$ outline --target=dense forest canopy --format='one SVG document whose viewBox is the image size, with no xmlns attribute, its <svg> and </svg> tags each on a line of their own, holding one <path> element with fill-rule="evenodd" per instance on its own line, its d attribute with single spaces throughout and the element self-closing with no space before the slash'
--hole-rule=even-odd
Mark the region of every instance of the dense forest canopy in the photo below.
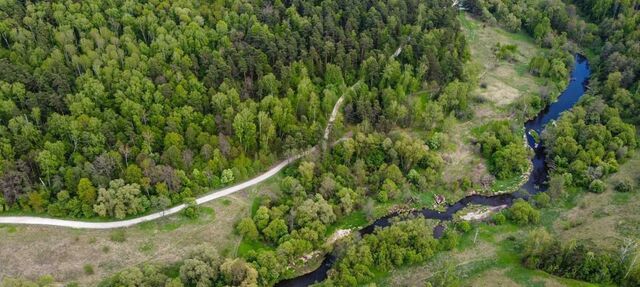
<svg viewBox="0 0 640 287">
<path fill-rule="evenodd" d="M 248 0 L 203 2 L 187 1 L 37 1 L 1 1 L 0 6 L 0 171 L 1 206 L 58 216 L 89 217 L 97 215 L 120 218 L 175 204 L 213 187 L 227 185 L 255 174 L 290 152 L 316 144 L 333 105 L 349 86 L 362 79 L 358 91 L 347 107 L 349 122 L 367 121 L 378 126 L 404 124 L 413 119 L 412 105 L 407 105 L 406 95 L 428 86 L 435 98 L 449 82 L 461 79 L 463 62 L 469 56 L 454 11 L 448 1 L 271 1 Z M 466 95 L 450 87 L 442 98 L 452 103 L 446 106 L 446 112 L 455 110 Z M 399 48 L 401 53 L 391 56 Z"/>
</svg>

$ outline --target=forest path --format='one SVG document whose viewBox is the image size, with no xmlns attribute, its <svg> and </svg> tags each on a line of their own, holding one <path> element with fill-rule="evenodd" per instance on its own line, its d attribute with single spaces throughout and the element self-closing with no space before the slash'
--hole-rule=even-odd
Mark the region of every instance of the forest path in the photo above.
<svg viewBox="0 0 640 287">
<path fill-rule="evenodd" d="M 128 227 L 178 213 L 188 206 L 185 204 L 181 204 L 174 207 L 139 217 L 124 220 L 104 222 L 84 221 L 57 219 L 44 217 L 24 216 L 0 216 L 0 224 L 39 225 L 54 226 L 85 229 L 110 229 Z M 203 195 L 195 200 L 198 205 L 229 195 L 260 183 L 274 176 L 284 168 L 299 159 L 317 150 L 317 147 L 313 147 L 297 155 L 292 156 L 282 161 L 265 172 L 247 181 Z M 344 98 L 344 94 L 351 90 L 362 81 L 358 81 L 346 90 L 335 104 L 327 124 L 322 142 L 325 147 L 332 127 Z M 340 138 L 337 142 L 344 140 L 344 138 Z"/>
</svg>

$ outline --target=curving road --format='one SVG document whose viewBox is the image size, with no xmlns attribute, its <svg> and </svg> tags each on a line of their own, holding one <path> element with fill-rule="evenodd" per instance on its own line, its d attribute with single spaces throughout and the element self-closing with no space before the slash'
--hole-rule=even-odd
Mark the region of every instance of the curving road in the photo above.
<svg viewBox="0 0 640 287">
<path fill-rule="evenodd" d="M 185 203 L 171 208 L 144 216 L 126 220 L 106 222 L 94 222 L 67 220 L 40 217 L 22 216 L 14 216 L 0 217 L 0 224 L 15 224 L 38 225 L 57 226 L 64 227 L 90 229 L 107 229 L 127 227 L 144 222 L 154 220 L 169 215 L 177 213 L 186 207 Z M 268 179 L 276 174 L 285 167 L 296 160 L 314 151 L 314 147 L 305 152 L 287 159 L 281 162 L 264 173 L 247 181 L 203 196 L 196 199 L 196 203 L 200 204 L 208 202 L 218 198 L 226 196 L 262 182 Z"/>
<path fill-rule="evenodd" d="M 53 226 L 88 229 L 109 229 L 127 227 L 153 220 L 169 215 L 175 214 L 186 208 L 185 203 L 172 208 L 139 217 L 126 220 L 103 222 L 94 222 L 56 219 L 43 217 L 21 216 L 8 216 L 4 217 L 0 216 L 0 224 L 44 225 L 49 226 Z M 270 178 L 275 175 L 285 167 L 291 163 L 315 151 L 317 147 L 313 147 L 297 155 L 289 157 L 265 172 L 245 182 L 204 195 L 195 200 L 198 205 L 220 198 L 242 190 L 262 182 Z M 323 140 L 323 145 L 326 145 L 331 128 L 337 116 L 340 106 L 344 99 L 344 93 L 338 100 L 335 105 L 328 121 Z M 347 89 L 349 90 L 356 86 L 360 81 L 359 81 Z M 345 139 L 341 138 L 338 142 Z"/>
</svg>

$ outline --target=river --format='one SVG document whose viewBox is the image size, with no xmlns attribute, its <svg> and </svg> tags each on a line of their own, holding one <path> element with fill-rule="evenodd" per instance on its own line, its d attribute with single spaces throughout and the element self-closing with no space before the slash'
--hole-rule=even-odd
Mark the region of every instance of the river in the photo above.
<svg viewBox="0 0 640 287">
<path fill-rule="evenodd" d="M 561 113 L 573 107 L 586 92 L 588 80 L 591 74 L 588 61 L 584 56 L 576 54 L 573 68 L 571 74 L 571 79 L 566 89 L 562 92 L 557 101 L 549 105 L 534 118 L 525 123 L 525 130 L 528 145 L 535 152 L 532 160 L 533 168 L 528 180 L 521 188 L 526 190 L 528 194 L 503 194 L 490 196 L 480 195 L 472 195 L 465 197 L 454 203 L 447 206 L 444 212 L 427 208 L 413 212 L 425 218 L 444 221 L 451 220 L 455 213 L 472 204 L 487 206 L 511 205 L 515 199 L 522 197 L 528 199 L 528 195 L 546 191 L 546 183 L 548 175 L 548 169 L 546 163 L 546 156 L 542 142 L 537 143 L 531 134 L 531 130 L 541 135 L 545 125 L 554 120 L 558 119 Z M 333 254 L 329 254 L 317 269 L 309 273 L 277 283 L 277 287 L 291 287 L 308 286 L 327 278 L 327 273 L 335 262 L 336 258 Z M 398 214 L 390 214 L 357 231 L 362 235 L 371 234 L 376 227 L 383 228 L 392 224 L 391 219 L 398 216 Z M 434 228 L 434 237 L 439 238 L 444 230 L 444 225 L 439 225 Z"/>
</svg>

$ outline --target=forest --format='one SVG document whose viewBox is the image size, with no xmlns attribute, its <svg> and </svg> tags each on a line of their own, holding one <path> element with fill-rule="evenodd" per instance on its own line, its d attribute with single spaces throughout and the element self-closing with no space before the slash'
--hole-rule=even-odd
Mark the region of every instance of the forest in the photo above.
<svg viewBox="0 0 640 287">
<path fill-rule="evenodd" d="M 427 86 L 439 101 L 442 113 L 464 112 L 466 94 L 455 79 L 461 79 L 463 62 L 468 56 L 453 11 L 444 8 L 448 1 L 419 2 L 353 1 L 218 1 L 214 3 L 111 1 L 91 3 L 66 1 L 34 2 L 3 1 L 0 8 L 2 12 L 0 63 L 0 133 L 1 137 L 0 180 L 2 209 L 64 217 L 84 217 L 123 218 L 166 208 L 214 188 L 232 184 L 256 174 L 286 155 L 316 144 L 335 101 L 357 80 L 363 80 L 345 109 L 348 122 L 367 122 L 379 128 L 404 125 L 417 120 L 407 99 L 411 93 Z M 389 57 L 399 46 L 403 52 L 396 57 Z"/>
<path fill-rule="evenodd" d="M 320 286 L 358 286 L 373 284 L 393 270 L 424 265 L 440 255 L 463 250 L 474 226 L 455 216 L 440 236 L 434 236 L 434 221 L 407 215 L 365 235 L 352 234 L 332 245 L 327 243 L 343 222 L 358 218 L 370 222 L 396 207 L 437 206 L 436 192 L 459 195 L 488 193 L 495 181 L 509 181 L 529 172 L 532 152 L 523 142 L 522 123 L 553 102 L 569 82 L 575 52 L 588 56 L 593 72 L 585 97 L 535 138 L 544 144 L 549 171 L 548 192 L 515 200 L 511 206 L 490 216 L 485 223 L 492 226 L 515 226 L 528 231 L 525 237 L 511 240 L 523 253 L 516 255 L 522 267 L 591 283 L 633 286 L 640 284 L 640 268 L 631 257 L 619 258 L 610 250 L 601 250 L 585 241 L 567 243 L 543 227 L 547 206 L 568 204 L 582 191 L 601 194 L 610 187 L 608 178 L 620 170 L 638 147 L 640 96 L 640 1 L 544 1 L 464 0 L 464 12 L 448 1 L 331 0 L 105 1 L 6 1 L 0 3 L 0 215 L 37 215 L 71 219 L 112 220 L 131 218 L 186 203 L 182 216 L 196 219 L 200 213 L 194 198 L 254 177 L 285 158 L 322 145 L 324 130 L 336 102 L 343 96 L 345 102 L 328 145 L 286 167 L 277 178 L 277 192 L 260 196 L 232 228 L 249 251 L 234 253 L 205 244 L 170 266 L 148 261 L 104 277 L 99 286 L 268 286 L 301 275 L 298 266 L 310 253 L 331 254 L 336 259 Z M 477 106 L 486 101 L 474 95 L 481 78 L 470 64 L 472 56 L 458 17 L 465 13 L 489 25 L 530 36 L 539 51 L 525 63 L 522 72 L 533 76 L 546 88 L 526 101 L 505 107 L 510 117 L 488 119 L 470 132 L 473 150 L 486 164 L 488 175 L 462 178 L 451 184 L 443 179 L 451 161 L 444 151 L 455 124 L 476 121 Z M 518 46 L 495 44 L 495 61 L 514 62 Z M 640 185 L 640 177 L 618 180 L 613 190 L 631 195 Z M 5 277 L 0 286 L 49 286 L 50 277 L 37 282 Z M 448 278 L 435 276 L 419 284 L 429 286 L 457 286 Z"/>
</svg>

